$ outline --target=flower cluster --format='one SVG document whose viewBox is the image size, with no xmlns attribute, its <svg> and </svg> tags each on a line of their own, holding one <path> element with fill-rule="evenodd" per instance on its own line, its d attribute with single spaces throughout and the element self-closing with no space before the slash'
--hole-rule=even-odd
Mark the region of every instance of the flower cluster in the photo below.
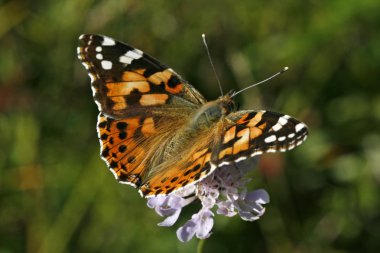
<svg viewBox="0 0 380 253">
<path fill-rule="evenodd" d="M 180 241 L 185 242 L 190 240 L 195 236 L 201 239 L 209 238 L 214 222 L 213 218 L 214 214 L 212 210 L 216 206 L 216 213 L 223 216 L 231 217 L 237 214 L 244 220 L 249 221 L 253 221 L 258 219 L 264 214 L 265 208 L 261 205 L 269 203 L 269 196 L 267 192 L 262 189 L 249 192 L 247 189 L 247 183 L 251 180 L 246 177 L 247 172 L 251 170 L 257 159 L 256 158 L 238 163 L 232 163 L 217 169 L 211 174 L 203 180 L 194 185 L 189 186 L 182 189 L 167 196 L 159 196 L 148 199 L 148 207 L 153 208 L 161 216 L 166 218 L 162 222 L 157 225 L 162 226 L 172 226 L 177 220 L 181 212 L 182 208 L 196 200 L 200 200 L 202 206 L 198 213 L 193 214 L 190 220 L 189 220 L 177 230 L 177 236 Z"/>
</svg>

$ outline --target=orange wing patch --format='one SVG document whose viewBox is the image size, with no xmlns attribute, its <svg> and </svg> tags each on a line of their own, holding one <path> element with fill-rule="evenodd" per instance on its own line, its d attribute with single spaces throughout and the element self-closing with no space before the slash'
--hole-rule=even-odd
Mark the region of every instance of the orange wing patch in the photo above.
<svg viewBox="0 0 380 253">
<path fill-rule="evenodd" d="M 232 147 L 228 147 L 219 152 L 219 160 L 223 159 L 225 156 L 230 155 L 234 152 L 233 151 Z"/>
<path fill-rule="evenodd" d="M 245 125 L 249 127 L 253 127 L 257 125 L 262 119 L 263 113 L 264 115 L 264 111 L 258 111 L 253 118 L 248 119 L 250 115 L 251 114 L 245 114 L 242 118 L 237 121 L 237 124 Z"/>
<path fill-rule="evenodd" d="M 173 72 L 168 69 L 165 70 L 160 72 L 157 72 L 148 77 L 149 82 L 150 82 L 155 85 L 160 85 L 164 84 L 165 86 L 165 90 L 170 93 L 173 94 L 177 94 L 182 92 L 184 87 L 180 80 Z"/>
<path fill-rule="evenodd" d="M 149 83 L 146 81 L 141 80 L 137 81 L 130 81 L 125 84 L 122 82 L 114 82 L 108 83 L 106 84 L 107 90 L 108 88 L 107 95 L 108 97 L 117 96 L 129 95 L 133 90 L 136 90 L 142 93 L 146 93 L 150 91 Z"/>
<path fill-rule="evenodd" d="M 235 138 L 236 132 L 236 126 L 234 126 L 232 127 L 226 131 L 226 134 L 225 132 L 223 143 L 227 143 L 233 139 Z"/>
<path fill-rule="evenodd" d="M 146 95 L 142 95 L 139 101 L 141 105 L 145 106 L 160 105 L 165 104 L 169 98 L 170 97 L 166 94 L 144 94 Z"/>
<path fill-rule="evenodd" d="M 237 133 L 236 135 L 238 138 L 235 142 L 233 146 L 233 154 L 237 154 L 241 152 L 249 149 L 250 136 L 250 132 L 249 128 L 245 128 Z"/>
<path fill-rule="evenodd" d="M 116 97 L 112 97 L 110 98 L 113 103 L 113 105 L 112 109 L 115 110 L 122 110 L 126 108 L 127 106 L 126 99 L 122 96 L 118 96 Z"/>
<path fill-rule="evenodd" d="M 147 151 L 140 144 L 145 139 L 156 132 L 153 118 L 149 117 L 144 119 L 138 118 L 130 118 L 119 120 L 112 119 L 100 114 L 98 121 L 98 134 L 101 144 L 101 156 L 106 161 L 108 166 L 115 175 L 118 180 L 122 182 L 129 183 L 135 186 L 139 186 L 144 170 L 145 172 L 144 160 Z"/>
<path fill-rule="evenodd" d="M 132 82 L 135 81 L 145 81 L 146 79 L 143 75 L 143 74 L 145 71 L 145 69 L 137 69 L 133 71 L 126 71 L 122 73 L 121 80 L 124 81 Z"/>
<path fill-rule="evenodd" d="M 148 77 L 148 80 L 152 83 L 156 85 L 160 85 L 161 83 L 166 81 L 166 80 L 170 79 L 172 73 L 167 70 L 163 70 L 165 71 L 157 72 Z"/>
</svg>

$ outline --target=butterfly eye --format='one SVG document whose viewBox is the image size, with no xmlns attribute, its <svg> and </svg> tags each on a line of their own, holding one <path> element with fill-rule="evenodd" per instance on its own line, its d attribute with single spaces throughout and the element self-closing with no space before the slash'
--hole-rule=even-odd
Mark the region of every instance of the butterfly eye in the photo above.
<svg viewBox="0 0 380 253">
<path fill-rule="evenodd" d="M 229 110 L 230 112 L 235 111 L 236 111 L 237 107 L 237 105 L 232 99 L 231 102 L 229 105 Z"/>
<path fill-rule="evenodd" d="M 222 110 L 222 115 L 227 115 L 232 112 L 235 111 L 236 107 L 235 108 L 235 103 L 230 97 L 226 96 L 222 101 L 221 105 L 222 109 L 221 112 Z"/>
</svg>

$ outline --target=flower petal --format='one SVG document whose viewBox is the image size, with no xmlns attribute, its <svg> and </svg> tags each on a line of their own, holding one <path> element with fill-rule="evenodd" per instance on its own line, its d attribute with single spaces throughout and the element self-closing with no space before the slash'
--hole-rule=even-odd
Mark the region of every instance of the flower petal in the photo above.
<svg viewBox="0 0 380 253">
<path fill-rule="evenodd" d="M 270 202 L 270 198 L 268 193 L 263 189 L 259 189 L 252 192 L 247 193 L 245 199 L 248 201 L 256 202 L 258 204 L 266 204 Z"/>
<path fill-rule="evenodd" d="M 183 226 L 178 229 L 176 233 L 178 238 L 181 242 L 186 242 L 193 238 L 195 234 L 197 227 L 198 223 L 192 220 L 190 220 L 183 225 Z"/>
<path fill-rule="evenodd" d="M 182 209 L 179 209 L 177 210 L 171 215 L 167 217 L 166 218 L 165 220 L 157 224 L 160 226 L 167 226 L 165 227 L 171 226 L 177 221 Z"/>
<path fill-rule="evenodd" d="M 199 239 L 203 239 L 208 238 L 211 234 L 210 232 L 214 224 L 213 215 L 213 213 L 209 210 L 207 209 L 203 211 L 201 210 L 199 213 L 199 219 L 200 221 L 196 231 L 196 235 Z"/>
<path fill-rule="evenodd" d="M 234 206 L 231 201 L 222 201 L 218 203 L 217 204 L 218 208 L 217 210 L 217 214 L 220 214 L 229 217 L 231 217 L 237 214 L 236 213 Z"/>
</svg>

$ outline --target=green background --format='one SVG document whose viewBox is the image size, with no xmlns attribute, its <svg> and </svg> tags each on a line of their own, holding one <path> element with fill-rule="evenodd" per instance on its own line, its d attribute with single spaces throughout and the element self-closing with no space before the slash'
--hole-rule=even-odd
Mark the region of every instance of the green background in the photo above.
<svg viewBox="0 0 380 253">
<path fill-rule="evenodd" d="M 224 90 L 241 89 L 251 83 L 262 80 L 288 65 L 290 70 L 274 80 L 238 95 L 237 99 L 243 109 L 266 109 L 287 113 L 304 121 L 310 127 L 310 136 L 302 146 L 284 154 L 265 155 L 253 176 L 251 188 L 265 188 L 272 197 L 266 213 L 258 222 L 244 222 L 239 217 L 227 218 L 217 215 L 213 234 L 205 243 L 203 252 L 378 252 L 380 248 L 380 123 L 380 99 L 379 84 L 380 50 L 380 0 L 306 0 L 266 1 L 262 0 L 122 1 L 117 0 L 101 1 L 31 1 L 0 1 L 0 252 L 196 252 L 198 239 L 183 244 L 176 239 L 175 231 L 199 206 L 188 208 L 173 228 L 163 228 L 156 225 L 161 220 L 133 188 L 117 183 L 99 156 L 99 145 L 95 130 L 97 110 L 92 98 L 89 78 L 75 55 L 79 35 L 83 33 L 106 34 L 140 48 L 172 67 L 210 99 L 216 99 L 220 93 L 201 40 L 201 34 L 206 33 L 215 65 Z"/>
</svg>

